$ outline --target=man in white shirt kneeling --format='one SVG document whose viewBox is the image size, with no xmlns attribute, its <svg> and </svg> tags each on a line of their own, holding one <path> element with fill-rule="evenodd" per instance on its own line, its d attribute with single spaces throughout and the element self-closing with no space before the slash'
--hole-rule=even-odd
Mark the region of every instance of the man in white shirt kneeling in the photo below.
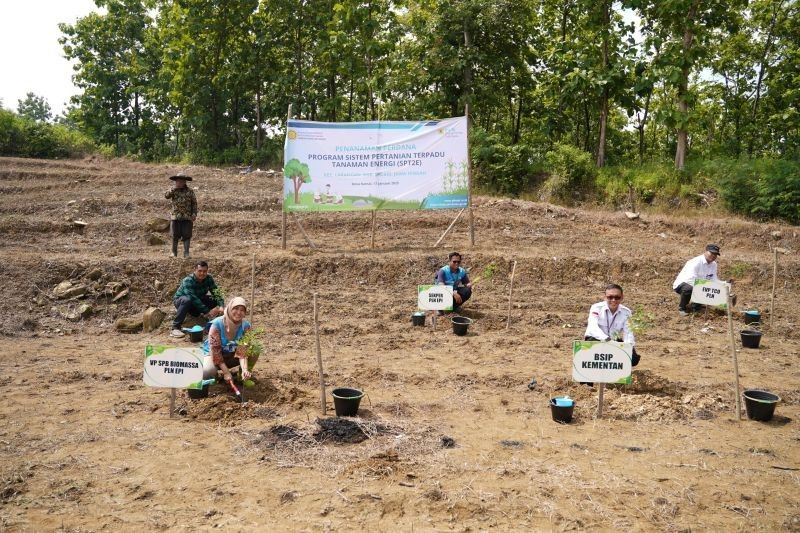
<svg viewBox="0 0 800 533">
<path fill-rule="evenodd" d="M 693 308 L 690 306 L 690 302 L 695 280 L 699 278 L 703 278 L 709 280 L 720 281 L 717 274 L 718 265 L 717 260 L 720 254 L 720 247 L 716 244 L 708 244 L 703 254 L 688 260 L 674 281 L 672 286 L 674 291 L 680 295 L 679 308 L 679 314 L 686 317 Z"/>
<path fill-rule="evenodd" d="M 623 290 L 620 285 L 611 283 L 605 287 L 605 300 L 592 305 L 590 309 L 587 328 L 585 332 L 584 340 L 607 341 L 618 341 L 629 343 L 633 346 L 632 353 L 632 366 L 637 366 L 641 358 L 636 351 L 634 334 L 631 329 L 630 320 L 633 311 L 621 304 L 623 297 Z"/>
</svg>

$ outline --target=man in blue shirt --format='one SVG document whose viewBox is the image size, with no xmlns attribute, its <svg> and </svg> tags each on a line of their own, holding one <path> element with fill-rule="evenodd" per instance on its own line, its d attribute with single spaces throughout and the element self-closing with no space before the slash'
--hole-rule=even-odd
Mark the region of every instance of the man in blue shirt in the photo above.
<svg viewBox="0 0 800 533">
<path fill-rule="evenodd" d="M 450 286 L 453 290 L 454 308 L 457 309 L 472 296 L 472 284 L 465 269 L 460 266 L 462 259 L 461 254 L 457 252 L 451 252 L 449 255 L 449 264 L 437 271 L 436 280 L 437 284 L 442 284 Z"/>
</svg>

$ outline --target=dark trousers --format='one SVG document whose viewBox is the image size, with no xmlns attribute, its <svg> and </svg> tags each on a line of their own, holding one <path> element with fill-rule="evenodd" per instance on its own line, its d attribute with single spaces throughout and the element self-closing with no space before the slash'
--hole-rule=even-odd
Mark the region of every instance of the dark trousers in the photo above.
<svg viewBox="0 0 800 533">
<path fill-rule="evenodd" d="M 693 286 L 687 283 L 683 283 L 673 290 L 680 295 L 679 310 L 687 312 L 689 311 L 688 305 L 689 306 L 692 293 L 693 289 Z"/>
<path fill-rule="evenodd" d="M 472 293 L 472 289 L 468 287 L 462 286 L 455 289 L 456 292 L 461 296 L 462 300 L 462 304 L 456 304 L 454 300 L 454 308 L 464 304 L 470 298 Z"/>
<path fill-rule="evenodd" d="M 206 311 L 198 308 L 192 304 L 192 300 L 187 296 L 181 296 L 176 298 L 175 298 L 173 302 L 176 308 L 177 313 L 172 325 L 173 329 L 179 329 L 185 319 L 187 314 L 197 317 Z M 217 306 L 217 302 L 210 295 L 206 295 L 199 298 L 207 308 L 211 309 Z"/>
<path fill-rule="evenodd" d="M 637 366 L 640 360 L 640 357 L 636 351 L 635 347 L 633 347 L 632 350 L 632 365 L 633 367 Z M 601 340 L 590 336 L 586 336 L 583 340 L 590 341 L 598 341 Z"/>
<path fill-rule="evenodd" d="M 190 220 L 172 220 L 171 223 L 172 247 L 172 255 L 177 256 L 178 243 L 182 238 L 183 242 L 184 256 L 188 258 L 191 236 L 192 238 L 193 222 Z"/>
</svg>

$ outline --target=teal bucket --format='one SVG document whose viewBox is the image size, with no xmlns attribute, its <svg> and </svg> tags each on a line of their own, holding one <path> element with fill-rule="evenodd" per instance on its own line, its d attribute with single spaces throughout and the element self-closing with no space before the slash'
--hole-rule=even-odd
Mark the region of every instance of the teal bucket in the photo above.
<svg viewBox="0 0 800 533">
<path fill-rule="evenodd" d="M 761 316 L 759 310 L 748 310 L 744 312 L 744 322 L 746 325 L 755 324 L 760 324 L 761 320 Z"/>
</svg>

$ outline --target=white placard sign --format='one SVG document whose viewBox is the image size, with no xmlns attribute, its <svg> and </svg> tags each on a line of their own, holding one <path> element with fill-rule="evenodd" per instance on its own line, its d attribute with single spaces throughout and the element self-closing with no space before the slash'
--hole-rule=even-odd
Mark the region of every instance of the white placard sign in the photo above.
<svg viewBox="0 0 800 533">
<path fill-rule="evenodd" d="M 690 302 L 722 308 L 726 308 L 729 288 L 728 282 L 710 280 L 703 278 L 697 278 L 695 280 Z"/>
<path fill-rule="evenodd" d="M 573 341 L 573 380 L 580 382 L 615 383 L 630 384 L 632 367 L 631 361 L 632 345 L 628 343 L 609 341 L 605 342 L 597 341 Z"/>
<path fill-rule="evenodd" d="M 184 388 L 203 379 L 203 364 L 204 352 L 199 348 L 181 348 L 149 345 L 145 347 L 143 380 L 145 384 L 152 387 L 175 388 Z"/>
<path fill-rule="evenodd" d="M 453 300 L 452 287 L 445 285 L 420 285 L 418 288 L 418 308 L 424 310 L 452 310 L 453 306 Z"/>
</svg>

